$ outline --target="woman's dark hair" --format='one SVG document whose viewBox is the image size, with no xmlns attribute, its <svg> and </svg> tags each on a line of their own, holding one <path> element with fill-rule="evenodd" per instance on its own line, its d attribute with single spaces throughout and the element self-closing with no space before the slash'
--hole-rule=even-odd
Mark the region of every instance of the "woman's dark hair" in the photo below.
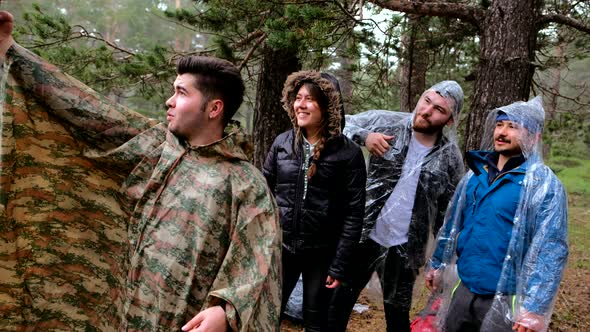
<svg viewBox="0 0 590 332">
<path fill-rule="evenodd" d="M 192 74 L 195 76 L 195 87 L 203 94 L 204 102 L 208 102 L 213 99 L 217 98 L 222 100 L 224 104 L 223 120 L 224 126 L 228 123 L 242 104 L 245 89 L 243 81 L 238 68 L 228 61 L 214 57 L 198 56 L 189 56 L 181 58 L 177 64 L 177 75 Z"/>
</svg>

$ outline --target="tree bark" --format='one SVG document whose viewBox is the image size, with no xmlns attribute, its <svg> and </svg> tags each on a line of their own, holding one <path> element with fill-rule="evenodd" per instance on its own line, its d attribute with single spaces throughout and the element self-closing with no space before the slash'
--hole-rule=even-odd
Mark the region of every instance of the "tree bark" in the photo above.
<svg viewBox="0 0 590 332">
<path fill-rule="evenodd" d="M 280 102 L 284 83 L 288 75 L 301 69 L 301 65 L 299 60 L 294 52 L 289 50 L 274 50 L 268 46 L 264 46 L 261 67 L 258 79 L 254 116 L 254 128 L 253 132 L 254 150 L 254 165 L 261 169 L 267 153 L 276 137 L 281 133 L 292 127 L 291 123 L 286 111 L 284 111 Z"/>
<path fill-rule="evenodd" d="M 352 41 L 348 41 L 344 43 L 336 50 L 339 62 L 340 62 L 341 67 L 334 72 L 338 78 L 343 98 L 343 102 L 345 110 L 347 114 L 353 113 L 351 108 L 353 91 L 353 86 L 352 84 L 355 61 L 347 54 L 346 50 L 349 45 L 347 44 Z"/>
<path fill-rule="evenodd" d="M 534 55 L 538 30 L 544 23 L 555 22 L 571 26 L 581 31 L 588 31 L 589 27 L 574 19 L 552 14 L 541 15 L 542 0 L 498 0 L 491 2 L 491 6 L 486 9 L 474 6 L 439 1 L 427 2 L 392 0 L 373 0 L 369 1 L 388 9 L 415 14 L 456 18 L 472 23 L 478 27 L 480 32 L 480 50 L 478 72 L 466 125 L 464 151 L 480 148 L 480 140 L 484 131 L 484 122 L 489 111 L 497 107 L 528 98 L 534 71 Z"/>
<path fill-rule="evenodd" d="M 539 0 L 498 0 L 493 2 L 491 6 L 486 12 L 486 16 L 482 25 L 478 74 L 466 127 L 464 151 L 480 148 L 480 141 L 483 135 L 485 119 L 490 110 L 520 100 L 528 100 L 534 69 L 534 57 L 537 35 L 536 20 L 539 14 Z"/>
<path fill-rule="evenodd" d="M 401 71 L 400 76 L 400 111 L 405 112 L 412 112 L 421 94 L 425 90 L 426 80 L 426 74 L 428 67 L 429 56 L 427 47 L 424 36 L 424 32 L 428 30 L 430 18 L 411 14 L 408 17 L 408 27 L 402 39 L 403 54 Z"/>
</svg>

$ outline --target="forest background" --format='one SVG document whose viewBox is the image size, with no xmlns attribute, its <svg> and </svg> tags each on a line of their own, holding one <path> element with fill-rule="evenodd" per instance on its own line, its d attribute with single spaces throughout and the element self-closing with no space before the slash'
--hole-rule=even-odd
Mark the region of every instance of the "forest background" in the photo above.
<svg viewBox="0 0 590 332">
<path fill-rule="evenodd" d="M 253 136 L 255 147 L 254 163 L 259 167 L 276 135 L 292 126 L 280 104 L 280 95 L 286 75 L 303 68 L 331 72 L 339 78 L 344 94 L 346 112 L 350 114 L 373 109 L 385 109 L 411 112 L 421 92 L 437 81 L 451 79 L 458 81 L 465 90 L 466 100 L 459 126 L 459 139 L 464 151 L 479 147 L 483 121 L 489 109 L 542 94 L 547 117 L 543 151 L 544 158 L 564 183 L 569 193 L 570 225 L 570 257 L 550 330 L 556 331 L 590 331 L 590 116 L 590 1 L 528 0 L 371 1 L 355 0 L 61 0 L 37 2 L 30 0 L 0 1 L 0 9 L 14 13 L 17 42 L 40 55 L 99 92 L 148 116 L 164 120 L 164 101 L 171 95 L 175 60 L 187 54 L 213 55 L 227 59 L 239 67 L 247 84 L 246 100 L 236 117 Z M 354 317 L 349 329 L 356 332 L 368 324 L 384 325 L 378 302 L 368 299 L 372 311 Z"/>
</svg>

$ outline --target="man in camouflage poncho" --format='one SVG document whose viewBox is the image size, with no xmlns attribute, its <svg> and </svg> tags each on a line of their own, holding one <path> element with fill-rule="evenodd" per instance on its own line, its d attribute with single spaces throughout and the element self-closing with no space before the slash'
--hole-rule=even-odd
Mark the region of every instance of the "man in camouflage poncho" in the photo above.
<svg viewBox="0 0 590 332">
<path fill-rule="evenodd" d="M 209 330 L 258 331 L 278 330 L 280 302 L 280 236 L 275 203 L 259 171 L 247 161 L 250 146 L 243 131 L 225 125 L 242 102 L 243 84 L 235 67 L 219 59 L 187 58 L 179 65 L 174 94 L 168 101 L 168 128 L 108 100 L 11 41 L 12 22 L 6 13 L 0 13 L 0 51 L 6 52 L 3 69 L 0 157 L 1 164 L 0 183 L 0 330 L 166 330 Z"/>
</svg>

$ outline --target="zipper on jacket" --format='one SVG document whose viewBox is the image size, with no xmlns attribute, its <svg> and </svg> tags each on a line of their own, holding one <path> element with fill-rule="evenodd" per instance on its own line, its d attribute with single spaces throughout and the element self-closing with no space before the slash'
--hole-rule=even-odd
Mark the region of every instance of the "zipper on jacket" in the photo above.
<svg viewBox="0 0 590 332">
<path fill-rule="evenodd" d="M 294 234 L 297 238 L 300 233 L 300 211 L 302 207 L 303 203 L 303 181 L 302 176 L 307 176 L 304 173 L 304 164 L 305 160 L 304 156 L 299 156 L 298 160 L 302 162 L 301 163 L 298 168 L 297 184 L 296 187 L 295 197 L 294 226 L 295 230 Z M 293 245 L 295 250 L 298 250 L 300 246 L 300 242 L 298 238 Z"/>
<path fill-rule="evenodd" d="M 477 183 L 476 186 L 473 191 L 473 195 L 472 200 L 473 200 L 472 207 L 472 217 L 475 213 L 476 203 L 476 194 L 479 187 L 479 183 Z"/>
<path fill-rule="evenodd" d="M 493 179 L 492 184 L 502 177 L 503 176 L 510 173 L 518 173 L 521 171 L 516 171 L 521 167 L 519 166 L 515 168 L 506 172 L 499 174 Z"/>
</svg>

